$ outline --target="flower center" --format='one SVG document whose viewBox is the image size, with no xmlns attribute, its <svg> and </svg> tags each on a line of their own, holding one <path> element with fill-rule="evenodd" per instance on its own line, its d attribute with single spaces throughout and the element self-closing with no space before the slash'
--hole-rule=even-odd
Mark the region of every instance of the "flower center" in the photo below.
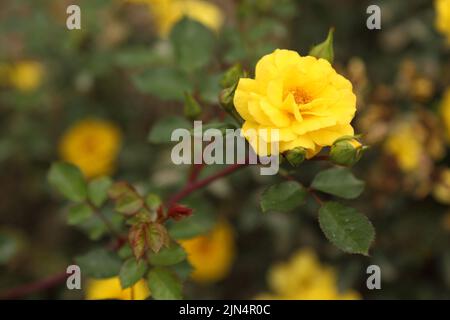
<svg viewBox="0 0 450 320">
<path fill-rule="evenodd" d="M 87 153 L 92 153 L 96 151 L 98 143 L 94 137 L 90 136 L 91 137 L 86 137 L 83 142 L 83 151 Z"/>
<path fill-rule="evenodd" d="M 305 91 L 300 88 L 293 88 L 295 89 L 288 91 L 293 94 L 294 99 L 297 104 L 304 104 L 309 103 L 312 99 Z"/>
</svg>

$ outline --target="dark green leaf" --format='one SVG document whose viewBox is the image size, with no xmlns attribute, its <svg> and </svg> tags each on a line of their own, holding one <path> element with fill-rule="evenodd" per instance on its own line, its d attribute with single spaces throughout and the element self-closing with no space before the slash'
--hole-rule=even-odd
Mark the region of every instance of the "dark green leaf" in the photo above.
<svg viewBox="0 0 450 320">
<path fill-rule="evenodd" d="M 117 252 L 119 257 L 123 259 L 125 259 L 129 258 L 133 256 L 133 253 L 131 248 L 129 244 L 124 244 Z"/>
<path fill-rule="evenodd" d="M 152 128 L 148 136 L 148 141 L 152 143 L 167 143 L 171 142 L 171 135 L 174 130 L 179 128 L 190 129 L 190 123 L 185 119 L 180 117 L 172 116 L 163 119 L 157 122 Z"/>
<path fill-rule="evenodd" d="M 104 249 L 94 249 L 86 254 L 78 257 L 75 260 L 80 267 L 84 275 L 88 277 L 97 278 L 106 278 L 113 277 L 118 275 L 121 267 L 121 261 L 117 255 Z"/>
<path fill-rule="evenodd" d="M 320 226 L 326 236 L 332 243 L 345 252 L 367 255 L 370 245 L 374 241 L 375 233 L 373 226 L 367 218 L 356 210 L 336 202 L 326 202 L 321 208 L 319 212 L 319 220 Z"/>
<path fill-rule="evenodd" d="M 347 199 L 352 199 L 356 198 L 361 194 L 364 189 L 365 184 L 364 181 L 355 178 L 351 171 L 346 168 L 330 168 L 332 169 L 325 170 L 318 173 L 314 179 L 311 185 L 313 189 Z"/>
<path fill-rule="evenodd" d="M 150 269 L 148 276 L 148 284 L 153 298 L 159 300 L 167 300 L 182 299 L 182 285 L 180 281 L 175 274 L 168 270 L 160 267 Z"/>
<path fill-rule="evenodd" d="M 183 260 L 183 261 L 177 264 L 170 267 L 177 276 L 183 281 L 187 280 L 189 278 L 193 271 L 194 270 L 191 264 L 190 264 L 188 260 Z"/>
<path fill-rule="evenodd" d="M 48 180 L 50 184 L 64 196 L 68 199 L 76 202 L 80 202 L 85 200 L 87 195 L 87 190 L 85 181 L 83 175 L 79 169 L 75 166 L 67 163 L 60 162 L 52 163 L 48 176 Z"/>
<path fill-rule="evenodd" d="M 100 207 L 108 197 L 108 191 L 111 186 L 113 182 L 111 178 L 109 177 L 101 177 L 93 180 L 89 182 L 88 187 L 88 195 L 89 199 L 96 207 Z"/>
<path fill-rule="evenodd" d="M 169 247 L 163 248 L 157 253 L 149 253 L 148 259 L 151 264 L 155 266 L 167 266 L 177 264 L 184 260 L 186 257 L 186 253 L 182 247 L 176 243 L 172 242 Z"/>
<path fill-rule="evenodd" d="M 74 205 L 69 208 L 68 213 L 68 219 L 67 221 L 69 225 L 76 225 L 81 223 L 85 221 L 91 217 L 93 212 L 92 208 L 88 205 L 84 203 L 80 203 Z"/>
<path fill-rule="evenodd" d="M 144 93 L 151 94 L 163 100 L 170 100 L 183 101 L 184 97 L 184 92 L 188 92 L 192 91 L 192 85 L 188 78 L 182 73 L 173 69 L 160 67 L 158 68 L 150 69 L 136 75 L 132 79 L 137 89 Z"/>
<path fill-rule="evenodd" d="M 305 188 L 297 182 L 293 181 L 288 181 L 280 183 L 271 186 L 264 191 L 262 195 L 261 202 L 261 207 L 263 212 L 272 211 L 278 211 L 283 212 L 290 211 L 303 204 L 305 198 L 306 192 Z"/>
<path fill-rule="evenodd" d="M 122 289 L 125 289 L 131 287 L 141 279 L 142 279 L 147 270 L 147 263 L 143 260 L 138 261 L 134 258 L 130 258 L 124 262 L 120 270 L 119 277 Z"/>
<path fill-rule="evenodd" d="M 207 65 L 211 59 L 213 51 L 215 39 L 215 35 L 206 27 L 202 24 L 196 21 L 186 18 L 182 18 L 173 28 L 170 35 L 170 39 L 173 45 L 176 60 L 181 68 L 187 71 L 192 71 Z"/>
<path fill-rule="evenodd" d="M 188 217 L 176 222 L 171 224 L 169 231 L 170 235 L 175 239 L 186 239 L 194 237 L 198 235 L 204 234 L 211 230 L 214 225 L 216 220 L 212 214 L 202 211 L 196 211 L 192 215 Z"/>
</svg>

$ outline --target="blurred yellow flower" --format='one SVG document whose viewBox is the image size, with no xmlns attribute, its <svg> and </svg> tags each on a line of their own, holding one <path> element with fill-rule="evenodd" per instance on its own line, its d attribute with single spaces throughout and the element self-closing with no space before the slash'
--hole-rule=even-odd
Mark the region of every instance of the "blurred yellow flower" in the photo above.
<svg viewBox="0 0 450 320">
<path fill-rule="evenodd" d="M 43 65 L 38 62 L 32 61 L 22 61 L 13 66 L 9 70 L 9 83 L 15 88 L 21 91 L 26 92 L 33 91 L 37 89 L 41 85 L 43 77 L 44 71 Z"/>
<path fill-rule="evenodd" d="M 446 135 L 448 140 L 450 141 L 450 88 L 448 89 L 447 89 L 445 93 L 442 101 L 440 107 L 440 113 L 444 123 L 444 125 L 446 129 Z"/>
<path fill-rule="evenodd" d="M 293 257 L 287 262 L 276 265 L 269 270 L 268 279 L 269 285 L 273 293 L 265 293 L 258 296 L 257 299 L 272 299 L 295 300 L 341 300 L 360 299 L 359 293 L 352 291 L 340 293 L 337 287 L 337 278 L 335 272 L 331 267 L 322 265 L 313 251 L 309 249 L 304 249 L 295 253 Z"/>
<path fill-rule="evenodd" d="M 124 289 L 121 288 L 120 281 L 118 277 L 114 277 L 112 278 L 96 280 L 92 279 L 87 282 L 86 291 L 86 299 L 91 300 L 111 299 L 126 300 L 144 300 L 150 296 L 150 292 L 146 282 L 144 279 L 142 279 L 130 288 Z"/>
<path fill-rule="evenodd" d="M 173 26 L 184 16 L 186 16 L 201 23 L 215 32 L 219 31 L 223 23 L 224 19 L 222 12 L 216 5 L 207 1 L 199 0 L 127 0 L 130 2 L 145 3 L 149 5 L 150 11 L 155 21 L 155 23 L 158 32 L 161 37 L 167 37 L 169 34 Z"/>
<path fill-rule="evenodd" d="M 434 186 L 432 192 L 435 199 L 440 202 L 446 204 L 450 204 L 450 170 L 449 168 L 445 168 L 445 169 L 441 171 L 439 177 Z"/>
<path fill-rule="evenodd" d="M 80 169 L 87 178 L 111 174 L 114 168 L 116 159 L 118 154 L 121 142 L 121 134 L 119 129 L 112 123 L 103 120 L 87 119 L 76 123 L 66 131 L 60 140 L 59 147 L 60 155 L 62 159 L 79 167 Z"/>
<path fill-rule="evenodd" d="M 435 0 L 434 2 L 436 14 L 436 18 L 435 23 L 437 30 L 447 37 L 447 40 L 450 45 L 450 0 Z"/>
<path fill-rule="evenodd" d="M 234 103 L 237 111 L 245 121 L 242 129 L 245 136 L 257 152 L 258 139 L 252 140 L 250 135 L 245 131 L 250 130 L 258 133 L 259 137 L 269 144 L 271 139 L 260 129 L 267 129 L 270 133 L 272 129 L 279 129 L 279 147 L 281 152 L 298 147 L 306 148 L 308 158 L 312 157 L 320 151 L 322 147 L 331 146 L 336 139 L 346 135 L 353 135 L 354 131 L 350 124 L 356 111 L 356 97 L 352 90 L 352 84 L 336 72 L 328 61 L 310 56 L 302 57 L 295 51 L 277 49 L 272 53 L 267 55 L 260 59 L 256 66 L 255 79 L 241 78 L 237 87 L 234 98 Z"/>
<path fill-rule="evenodd" d="M 413 123 L 407 122 L 399 124 L 387 139 L 384 145 L 384 148 L 387 153 L 394 156 L 400 169 L 406 172 L 416 170 L 419 166 L 421 157 L 424 151 L 421 141 L 422 133 L 419 127 L 413 125 Z"/>
<path fill-rule="evenodd" d="M 213 229 L 209 234 L 186 240 L 181 240 L 180 243 L 187 253 L 189 261 L 194 269 L 192 276 L 193 280 L 199 282 L 208 283 L 221 280 L 226 277 L 230 270 L 235 256 L 235 249 L 234 236 L 232 228 L 228 223 L 222 220 Z"/>
</svg>

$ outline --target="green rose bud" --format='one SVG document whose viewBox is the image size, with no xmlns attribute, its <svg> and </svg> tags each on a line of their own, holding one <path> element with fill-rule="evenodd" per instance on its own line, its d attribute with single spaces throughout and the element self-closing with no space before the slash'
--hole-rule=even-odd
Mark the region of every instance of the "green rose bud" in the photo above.
<svg viewBox="0 0 450 320">
<path fill-rule="evenodd" d="M 238 81 L 240 78 L 244 76 L 244 72 L 240 64 L 235 64 L 224 73 L 220 81 L 220 84 L 222 88 L 226 88 L 234 86 Z"/>
<path fill-rule="evenodd" d="M 296 167 L 298 166 L 305 160 L 306 156 L 306 151 L 304 148 L 300 147 L 296 147 L 296 148 L 289 150 L 285 153 L 285 157 L 288 162 L 289 162 L 291 166 Z"/>
<path fill-rule="evenodd" d="M 195 99 L 190 93 L 185 93 L 184 113 L 186 117 L 192 120 L 194 120 L 198 118 L 201 114 L 202 110 L 199 104 Z"/>
<path fill-rule="evenodd" d="M 234 85 L 228 88 L 222 90 L 220 94 L 219 99 L 220 104 L 224 110 L 236 120 L 239 125 L 241 125 L 245 122 L 236 110 L 234 104 L 234 94 L 237 87 L 237 81 Z"/>
<path fill-rule="evenodd" d="M 351 166 L 357 163 L 361 157 L 364 151 L 367 147 L 363 146 L 359 141 L 352 137 L 343 137 L 334 142 L 331 148 L 329 156 L 331 161 L 336 164 L 344 166 Z"/>
</svg>

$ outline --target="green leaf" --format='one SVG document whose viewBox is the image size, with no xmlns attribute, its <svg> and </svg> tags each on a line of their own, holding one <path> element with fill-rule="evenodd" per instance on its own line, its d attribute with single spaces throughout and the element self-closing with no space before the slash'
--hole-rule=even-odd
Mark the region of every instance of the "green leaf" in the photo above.
<svg viewBox="0 0 450 320">
<path fill-rule="evenodd" d="M 190 123 L 186 119 L 179 117 L 175 116 L 171 116 L 163 119 L 154 124 L 148 136 L 148 141 L 152 143 L 167 143 L 171 142 L 171 135 L 174 130 L 179 128 L 190 129 Z"/>
<path fill-rule="evenodd" d="M 156 194 L 151 193 L 147 195 L 145 199 L 145 202 L 147 206 L 150 210 L 156 210 L 161 206 L 162 202 L 161 198 Z"/>
<path fill-rule="evenodd" d="M 180 279 L 183 281 L 187 280 L 190 276 L 192 273 L 194 269 L 188 260 L 183 260 L 183 261 L 170 267 L 171 271 L 172 269 L 178 277 Z"/>
<path fill-rule="evenodd" d="M 171 62 L 172 57 L 170 53 L 163 50 L 159 50 L 155 47 L 149 50 L 148 46 L 138 46 L 133 47 L 126 47 L 120 51 L 116 53 L 114 58 L 114 62 L 121 67 L 128 68 L 139 68 L 167 64 Z"/>
<path fill-rule="evenodd" d="M 187 71 L 192 71 L 207 65 L 211 60 L 215 42 L 215 37 L 212 31 L 199 22 L 187 18 L 183 18 L 171 29 L 170 39 L 173 45 L 176 61 L 181 68 Z"/>
<path fill-rule="evenodd" d="M 89 182 L 88 187 L 88 195 L 89 199 L 96 207 L 100 207 L 108 197 L 108 191 L 111 186 L 113 182 L 111 178 L 109 177 L 101 177 L 93 180 Z"/>
<path fill-rule="evenodd" d="M 131 247 L 133 253 L 135 258 L 138 259 L 142 258 L 145 252 L 146 248 L 146 243 L 145 224 L 138 224 L 132 226 L 129 233 L 129 240 Z"/>
<path fill-rule="evenodd" d="M 104 249 L 94 249 L 86 254 L 78 257 L 75 260 L 80 267 L 83 273 L 83 275 L 94 278 L 107 278 L 116 276 L 119 274 L 121 267 L 121 261 L 117 255 L 111 252 Z"/>
<path fill-rule="evenodd" d="M 177 276 L 168 270 L 160 267 L 157 267 L 150 270 L 148 276 L 148 284 L 153 298 L 157 300 L 169 300 L 182 299 L 182 285 Z"/>
<path fill-rule="evenodd" d="M 163 248 L 157 253 L 149 253 L 148 261 L 155 266 L 168 266 L 177 264 L 183 261 L 186 257 L 186 253 L 182 247 L 173 241 L 169 246 L 170 247 Z"/>
<path fill-rule="evenodd" d="M 133 256 L 133 252 L 132 249 L 129 244 L 123 244 L 120 249 L 117 251 L 118 255 L 121 259 L 125 259 L 129 258 Z"/>
<path fill-rule="evenodd" d="M 108 196 L 114 199 L 117 199 L 123 195 L 129 193 L 135 193 L 135 189 L 128 183 L 123 181 L 120 181 L 115 183 L 109 188 L 108 192 Z"/>
<path fill-rule="evenodd" d="M 326 202 L 321 208 L 319 212 L 319 220 L 320 226 L 326 237 L 335 245 L 340 249 L 346 252 L 368 255 L 368 251 L 371 244 L 374 241 L 375 233 L 373 226 L 367 218 L 356 210 L 336 202 Z"/>
<path fill-rule="evenodd" d="M 106 226 L 103 220 L 97 215 L 92 215 L 90 218 L 77 225 L 77 227 L 85 232 L 91 240 L 97 240 L 106 234 L 108 234 L 110 231 Z M 111 222 L 112 226 L 118 230 L 122 227 L 123 221 L 124 219 L 122 215 L 117 213 L 112 210 L 102 210 L 103 216 Z"/>
<path fill-rule="evenodd" d="M 364 189 L 365 185 L 364 181 L 355 178 L 351 171 L 347 168 L 332 168 L 320 172 L 316 175 L 311 185 L 313 189 L 327 193 L 333 195 L 346 199 L 352 199 L 356 198 L 361 194 Z"/>
<path fill-rule="evenodd" d="M 293 181 L 288 181 L 280 183 L 271 186 L 264 191 L 262 195 L 261 202 L 261 207 L 263 212 L 272 211 L 276 211 L 285 212 L 290 211 L 303 204 L 306 195 L 306 191 L 304 187 L 297 182 Z"/>
<path fill-rule="evenodd" d="M 211 230 L 214 225 L 216 221 L 213 215 L 206 212 L 199 211 L 195 211 L 195 213 L 188 217 L 170 224 L 169 232 L 171 237 L 175 239 L 188 239 L 194 237 L 198 235 L 204 234 Z"/>
<path fill-rule="evenodd" d="M 52 164 L 48 174 L 48 180 L 50 184 L 64 196 L 71 201 L 80 202 L 85 200 L 87 195 L 87 189 L 85 181 L 83 175 L 79 169 L 75 166 L 67 163 L 57 162 Z"/>
<path fill-rule="evenodd" d="M 139 91 L 156 96 L 162 100 L 167 100 L 184 101 L 184 92 L 188 92 L 192 91 L 192 85 L 186 75 L 176 70 L 162 67 L 150 69 L 133 76 L 132 81 Z"/>
<path fill-rule="evenodd" d="M 185 93 L 184 110 L 184 115 L 189 119 L 194 120 L 198 118 L 201 114 L 202 113 L 202 109 L 200 105 L 196 99 L 195 99 L 191 93 Z"/>
<path fill-rule="evenodd" d="M 170 239 L 168 233 L 166 229 L 162 224 L 158 223 L 150 223 L 147 228 L 146 233 L 145 231 L 146 237 L 147 237 L 146 242 L 148 246 L 154 253 L 158 253 L 161 249 L 163 246 L 168 247 L 170 243 Z"/>
<path fill-rule="evenodd" d="M 76 225 L 84 222 L 91 217 L 93 212 L 92 208 L 88 205 L 84 203 L 79 203 L 81 204 L 76 204 L 70 207 L 68 211 L 67 221 L 69 225 Z"/>
<path fill-rule="evenodd" d="M 129 192 L 125 194 L 120 196 L 116 201 L 116 203 L 115 210 L 120 213 L 127 215 L 132 215 L 136 213 L 143 207 L 144 203 L 143 199 L 140 196 L 133 192 Z"/>
<path fill-rule="evenodd" d="M 317 58 L 322 58 L 327 60 L 331 63 L 333 63 L 334 59 L 334 51 L 333 44 L 334 28 L 330 29 L 326 40 L 323 42 L 313 47 L 309 53 L 310 56 L 313 56 Z"/>
<path fill-rule="evenodd" d="M 122 266 L 120 270 L 119 277 L 122 289 L 125 289 L 131 287 L 141 279 L 142 279 L 147 270 L 147 263 L 143 260 L 138 261 L 134 258 L 129 258 L 131 259 L 126 260 Z"/>
</svg>

